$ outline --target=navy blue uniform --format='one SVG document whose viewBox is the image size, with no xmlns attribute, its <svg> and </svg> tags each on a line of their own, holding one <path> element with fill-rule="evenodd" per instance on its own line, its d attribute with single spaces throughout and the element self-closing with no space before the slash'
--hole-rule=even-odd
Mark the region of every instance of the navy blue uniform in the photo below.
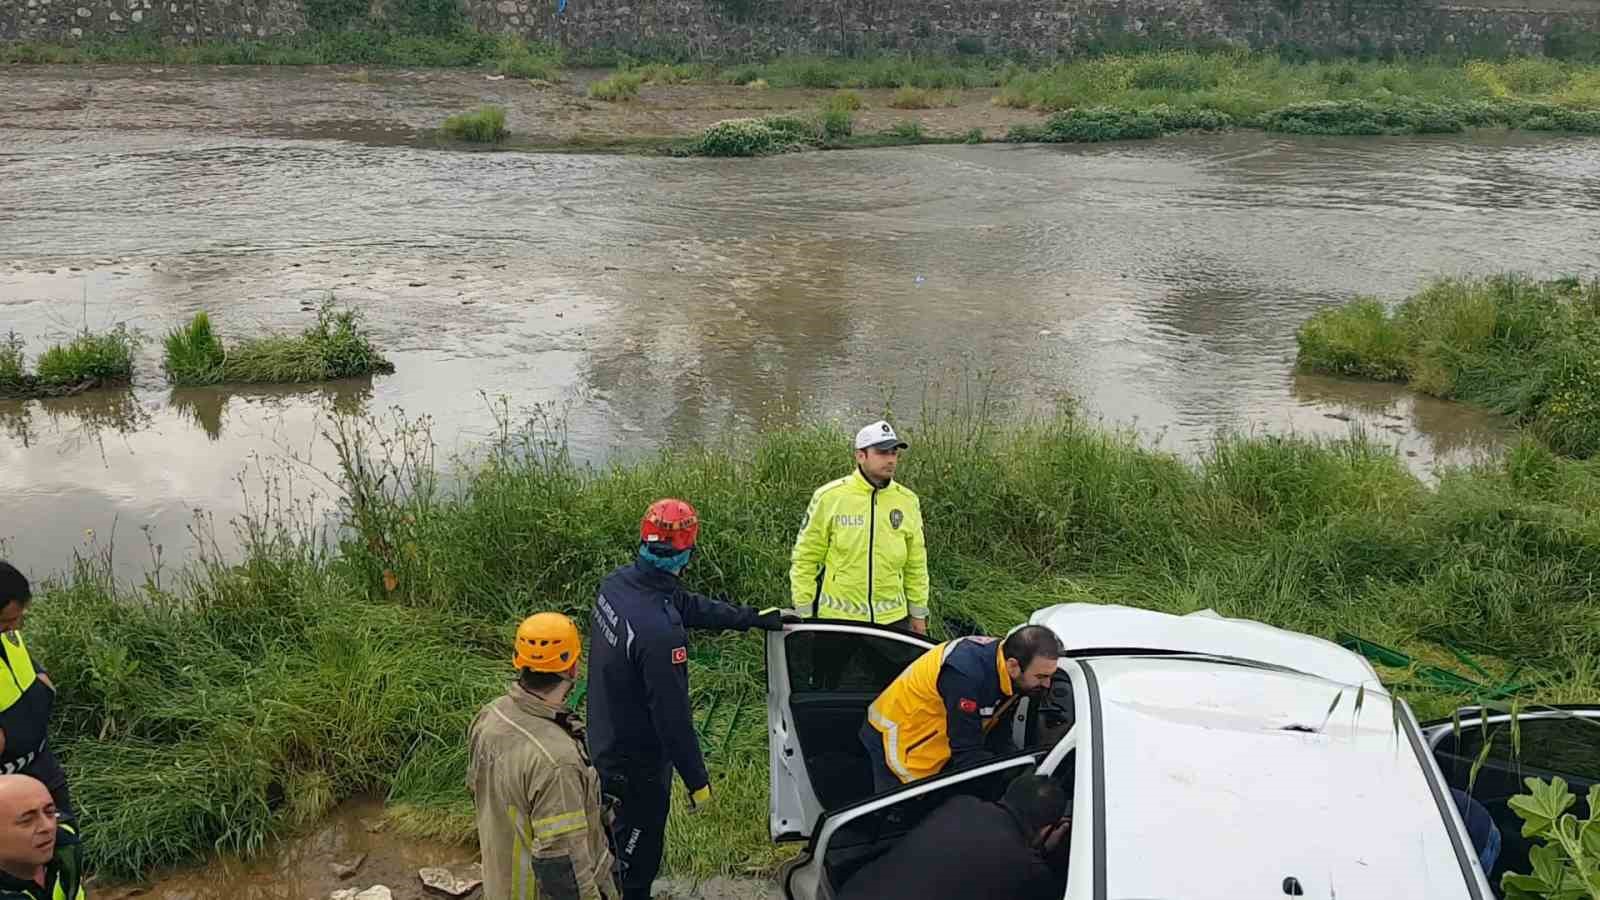
<svg viewBox="0 0 1600 900">
<path fill-rule="evenodd" d="M 617 569 L 603 580 L 595 601 L 591 631 L 586 721 L 591 758 L 601 776 L 603 789 L 621 800 L 612 831 L 624 897 L 647 896 L 659 866 L 669 803 L 671 771 L 676 768 L 690 794 L 710 784 L 693 723 L 687 680 L 687 628 L 749 630 L 763 622 L 756 610 L 715 600 L 682 588 L 678 577 L 641 560 Z"/>
</svg>

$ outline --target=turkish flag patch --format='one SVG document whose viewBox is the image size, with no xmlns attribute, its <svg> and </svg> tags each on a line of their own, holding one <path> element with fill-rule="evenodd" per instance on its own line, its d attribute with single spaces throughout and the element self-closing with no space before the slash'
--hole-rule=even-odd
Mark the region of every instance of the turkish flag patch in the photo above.
<svg viewBox="0 0 1600 900">
<path fill-rule="evenodd" d="M 968 714 L 975 714 L 978 709 L 978 703 L 973 699 L 961 698 L 958 705 L 961 711 Z"/>
<path fill-rule="evenodd" d="M 686 647 L 680 647 L 672 649 L 672 664 L 686 664 L 687 660 L 687 652 Z"/>
</svg>

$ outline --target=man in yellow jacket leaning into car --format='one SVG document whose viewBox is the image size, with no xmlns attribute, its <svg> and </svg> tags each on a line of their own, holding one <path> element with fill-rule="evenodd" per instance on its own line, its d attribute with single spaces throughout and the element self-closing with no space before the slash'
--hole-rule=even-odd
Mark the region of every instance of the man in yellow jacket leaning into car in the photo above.
<svg viewBox="0 0 1600 900">
<path fill-rule="evenodd" d="M 929 578 L 919 500 L 912 491 L 893 480 L 900 451 L 908 448 L 885 420 L 864 427 L 855 435 L 855 471 L 814 491 L 793 549 L 790 576 L 793 604 L 799 616 L 896 626 L 924 635 L 927 631 Z"/>
</svg>

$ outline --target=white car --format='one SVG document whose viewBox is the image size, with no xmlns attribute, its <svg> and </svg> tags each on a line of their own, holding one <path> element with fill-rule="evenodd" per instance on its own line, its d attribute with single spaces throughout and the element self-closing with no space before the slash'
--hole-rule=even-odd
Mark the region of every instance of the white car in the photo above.
<svg viewBox="0 0 1600 900">
<path fill-rule="evenodd" d="M 1403 701 L 1392 700 L 1365 659 L 1329 641 L 1207 612 L 1180 616 L 1111 605 L 1065 604 L 1038 611 L 1030 620 L 1055 630 L 1066 646 L 1053 689 L 1038 702 L 1021 702 L 1010 725 L 1019 752 L 872 796 L 870 771 L 858 736 L 868 703 L 933 642 L 908 633 L 871 625 L 805 621 L 768 635 L 770 830 L 775 841 L 808 841 L 805 851 L 783 870 L 782 885 L 788 900 L 829 900 L 860 867 L 883 853 L 945 798 L 962 792 L 997 801 L 1010 779 L 1029 770 L 1063 780 L 1072 795 L 1070 861 L 1062 889 L 1064 900 L 1231 900 L 1281 897 L 1482 900 L 1495 896 L 1450 794 L 1451 784 L 1464 788 L 1484 735 L 1470 712 L 1459 732 L 1446 722 L 1423 729 Z M 1600 730 L 1570 714 L 1531 713 L 1522 724 L 1523 760 L 1511 764 L 1509 741 L 1501 736 L 1473 791 L 1495 816 L 1505 841 L 1501 865 L 1526 866 L 1526 845 L 1505 800 L 1522 789 L 1520 775 L 1563 774 L 1581 799 L 1600 772 L 1576 769 L 1597 766 Z M 1529 728 L 1578 726 L 1554 770 L 1529 765 Z"/>
</svg>

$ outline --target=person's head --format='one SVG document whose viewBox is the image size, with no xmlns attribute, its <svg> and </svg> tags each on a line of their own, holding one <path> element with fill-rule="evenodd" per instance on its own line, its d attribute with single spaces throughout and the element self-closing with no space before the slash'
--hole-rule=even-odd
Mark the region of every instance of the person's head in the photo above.
<svg viewBox="0 0 1600 900">
<path fill-rule="evenodd" d="M 515 642 L 514 665 L 519 673 L 519 681 L 525 689 L 542 694 L 551 693 L 575 680 L 582 647 L 578 630 L 570 618 L 560 613 L 546 612 L 527 617 L 518 627 Z"/>
<path fill-rule="evenodd" d="M 4 561 L 0 561 L 0 633 L 15 631 L 21 626 L 25 612 L 32 598 L 28 580 L 17 568 Z"/>
<path fill-rule="evenodd" d="M 1027 625 L 1011 633 L 1002 644 L 1002 653 L 1009 676 L 1016 692 L 1028 696 L 1041 696 L 1049 687 L 1062 652 L 1061 642 L 1054 632 L 1044 626 Z"/>
<path fill-rule="evenodd" d="M 58 816 L 55 804 L 47 788 L 38 780 L 28 775 L 8 774 L 0 776 L 0 866 L 15 873 L 25 873 L 48 863 L 54 854 Z"/>
<path fill-rule="evenodd" d="M 647 510 L 640 524 L 641 557 L 659 568 L 675 574 L 679 573 L 688 563 L 698 539 L 699 523 L 696 509 L 683 499 L 665 498 L 654 502 Z"/>
<path fill-rule="evenodd" d="M 898 437 L 888 422 L 880 420 L 864 427 L 857 433 L 855 440 L 855 459 L 861 472 L 868 480 L 883 486 L 893 480 L 900 452 L 908 448 L 907 444 Z"/>
<path fill-rule="evenodd" d="M 1034 774 L 1027 774 L 1015 778 L 1008 787 L 1001 802 L 1019 820 L 1034 847 L 1041 845 L 1069 814 L 1067 793 L 1061 784 L 1048 777 Z"/>
</svg>

